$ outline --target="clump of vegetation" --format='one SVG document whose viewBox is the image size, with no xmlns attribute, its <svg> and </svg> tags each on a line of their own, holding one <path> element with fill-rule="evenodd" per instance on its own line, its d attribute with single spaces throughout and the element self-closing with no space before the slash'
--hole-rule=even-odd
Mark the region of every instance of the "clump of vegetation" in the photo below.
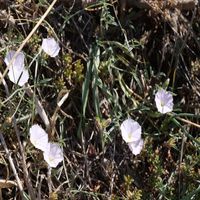
<svg viewBox="0 0 200 200">
<path fill-rule="evenodd" d="M 0 133 L 1 146 L 0 173 L 0 199 L 7 199 L 95 199 L 125 199 L 129 200 L 164 199 L 179 199 L 183 200 L 200 198 L 199 153 L 200 142 L 199 135 L 200 98 L 199 83 L 200 76 L 199 45 L 199 4 L 191 0 L 190 8 L 179 2 L 163 4 L 159 1 L 134 4 L 130 1 L 114 1 L 110 0 L 88 1 L 69 1 L 55 0 L 51 2 L 31 0 L 29 1 L 3 1 L 0 10 L 1 43 L 0 60 Z"/>
</svg>

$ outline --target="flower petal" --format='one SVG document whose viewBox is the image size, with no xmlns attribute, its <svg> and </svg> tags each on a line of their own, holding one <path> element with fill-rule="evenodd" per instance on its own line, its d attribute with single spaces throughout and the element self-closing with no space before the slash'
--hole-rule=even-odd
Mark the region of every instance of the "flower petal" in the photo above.
<svg viewBox="0 0 200 200">
<path fill-rule="evenodd" d="M 12 81 L 14 83 L 20 85 L 18 86 L 23 86 L 24 84 L 28 82 L 29 76 L 28 70 L 25 69 L 21 71 L 19 71 L 15 69 L 13 69 L 11 68 L 8 73 L 8 74 L 10 81 Z"/>
<path fill-rule="evenodd" d="M 167 91 L 163 89 L 159 89 L 161 90 L 158 90 L 155 96 L 155 98 L 156 106 L 159 112 L 164 114 L 172 111 L 173 109 L 173 98 L 172 94 Z"/>
<path fill-rule="evenodd" d="M 45 38 L 47 39 L 43 39 L 42 44 L 42 48 L 46 54 L 47 53 L 49 56 L 53 57 L 57 56 L 60 50 L 59 44 L 56 42 L 54 38 Z"/>
<path fill-rule="evenodd" d="M 143 147 L 143 142 L 144 144 L 142 137 L 141 139 L 135 142 L 128 143 L 128 145 L 133 154 L 136 155 L 140 154 L 141 151 Z"/>
<path fill-rule="evenodd" d="M 17 51 L 10 51 L 8 52 L 4 60 L 6 64 L 9 68 L 8 76 L 9 76 L 10 81 L 21 86 L 23 86 L 27 81 L 28 83 L 29 75 L 28 70 L 25 69 L 24 60 L 25 57 L 23 53 L 21 52 L 19 52 L 13 61 L 12 65 L 9 66 L 10 65 L 9 64 L 14 56 L 16 52 Z"/>
<path fill-rule="evenodd" d="M 120 127 L 121 131 L 122 137 L 124 140 L 124 141 L 128 143 L 128 142 L 132 142 L 137 141 L 141 138 L 141 127 L 138 122 L 135 121 L 129 118 L 130 119 L 128 119 L 124 121 L 123 122 Z"/>
<path fill-rule="evenodd" d="M 62 161 L 63 161 L 64 157 L 63 159 L 63 152 L 59 145 L 56 143 L 49 143 L 49 145 L 50 145 L 48 150 L 43 152 L 43 155 L 45 160 L 49 165 L 51 167 L 57 167 L 58 164 Z"/>
<path fill-rule="evenodd" d="M 30 129 L 29 134 L 30 132 L 30 140 L 33 145 L 37 148 L 43 151 L 47 151 L 49 148 L 48 138 L 48 134 L 45 132 L 43 128 L 42 128 L 37 124 L 33 125 Z"/>
<path fill-rule="evenodd" d="M 19 70 L 24 68 L 24 63 L 25 55 L 21 52 L 20 52 L 16 55 L 15 59 L 14 59 L 12 64 L 9 69 L 12 68 L 17 68 Z M 6 55 L 6 56 L 4 60 L 7 66 L 9 66 L 9 64 L 14 56 L 16 52 L 17 51 L 10 50 L 12 51 L 9 51 Z"/>
</svg>

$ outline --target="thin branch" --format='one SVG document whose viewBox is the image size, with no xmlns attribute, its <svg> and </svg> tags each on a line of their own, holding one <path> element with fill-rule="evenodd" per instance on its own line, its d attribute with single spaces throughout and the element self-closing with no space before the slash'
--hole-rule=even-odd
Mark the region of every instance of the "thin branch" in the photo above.
<svg viewBox="0 0 200 200">
<path fill-rule="evenodd" d="M 17 184 L 19 188 L 21 197 L 23 198 L 23 192 L 24 192 L 22 184 L 20 180 L 16 169 L 14 164 L 10 153 L 8 149 L 2 133 L 0 131 L 0 137 L 1 143 L 3 146 L 9 161 L 11 167 L 16 180 Z"/>
<path fill-rule="evenodd" d="M 175 118 L 183 122 L 196 127 L 199 128 L 200 128 L 200 125 L 189 120 L 184 119 L 180 117 L 177 117 Z"/>
<path fill-rule="evenodd" d="M 30 179 L 26 163 L 26 159 L 23 146 L 22 145 L 20 138 L 20 134 L 18 129 L 15 117 L 12 120 L 12 122 L 14 126 L 14 128 L 17 138 L 20 150 L 22 159 L 22 165 L 25 179 L 26 185 L 27 185 L 29 194 L 32 200 L 36 199 L 35 193 Z"/>
<path fill-rule="evenodd" d="M 49 196 L 52 192 L 52 186 L 51 173 L 52 168 L 48 165 L 47 177 L 47 181 L 49 190 Z"/>
</svg>

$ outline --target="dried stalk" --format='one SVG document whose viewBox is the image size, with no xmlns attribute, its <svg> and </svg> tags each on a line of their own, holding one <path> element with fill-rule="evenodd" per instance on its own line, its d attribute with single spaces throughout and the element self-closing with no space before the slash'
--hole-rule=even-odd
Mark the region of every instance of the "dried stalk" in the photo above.
<svg viewBox="0 0 200 200">
<path fill-rule="evenodd" d="M 17 184 L 19 188 L 20 194 L 23 200 L 23 192 L 24 192 L 22 184 L 20 180 L 16 169 L 14 164 L 10 153 L 8 149 L 2 133 L 0 131 L 0 137 L 1 143 L 3 146 L 7 156 L 12 170 L 16 180 Z"/>
<path fill-rule="evenodd" d="M 200 125 L 189 120 L 184 119 L 180 117 L 177 117 L 175 118 L 183 122 L 188 124 L 189 125 L 196 126 L 194 127 L 200 128 Z"/>
</svg>

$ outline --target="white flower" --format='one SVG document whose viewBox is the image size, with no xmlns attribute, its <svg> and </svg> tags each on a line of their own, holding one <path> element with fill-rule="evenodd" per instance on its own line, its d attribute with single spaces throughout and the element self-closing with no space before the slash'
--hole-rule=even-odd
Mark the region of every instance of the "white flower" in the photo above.
<svg viewBox="0 0 200 200">
<path fill-rule="evenodd" d="M 60 50 L 59 44 L 56 42 L 54 38 L 45 38 L 47 39 L 43 39 L 42 44 L 42 48 L 46 54 L 47 53 L 49 56 L 53 57 L 57 56 Z"/>
<path fill-rule="evenodd" d="M 141 126 L 135 121 L 129 118 L 124 121 L 123 122 L 120 127 L 122 135 L 122 137 L 128 145 L 130 149 L 134 155 L 138 155 L 141 151 L 143 147 L 143 139 L 141 137 Z"/>
<path fill-rule="evenodd" d="M 47 150 L 43 152 L 44 160 L 48 163 L 50 167 L 57 167 L 58 164 L 62 161 L 63 161 L 64 157 L 63 159 L 63 152 L 59 145 L 55 143 L 49 143 L 49 147 L 48 150 Z"/>
<path fill-rule="evenodd" d="M 172 94 L 167 91 L 163 89 L 159 89 L 161 90 L 158 90 L 155 96 L 155 98 L 156 106 L 159 112 L 164 114 L 165 113 L 171 112 L 173 109 L 173 98 Z"/>
<path fill-rule="evenodd" d="M 27 81 L 28 83 L 29 75 L 28 71 L 29 70 L 25 69 L 24 59 L 25 57 L 23 53 L 21 52 L 18 53 L 10 66 L 9 65 L 9 64 L 14 56 L 16 52 L 17 51 L 10 51 L 8 52 L 4 60 L 7 66 L 9 66 L 9 70 L 8 75 L 10 80 L 14 83 L 20 85 L 18 86 L 23 86 Z"/>
<path fill-rule="evenodd" d="M 140 154 L 141 151 L 143 147 L 143 142 L 144 144 L 142 137 L 141 139 L 137 140 L 139 141 L 133 142 L 128 143 L 128 145 L 133 154 L 136 155 Z"/>
<path fill-rule="evenodd" d="M 33 145 L 37 148 L 43 151 L 48 151 L 49 147 L 48 139 L 48 135 L 43 128 L 42 128 L 37 124 L 36 124 L 32 126 L 29 131 L 30 135 L 30 140 Z"/>
<path fill-rule="evenodd" d="M 25 57 L 23 53 L 21 52 L 19 52 L 16 56 L 10 67 L 13 67 L 13 69 L 15 65 L 17 69 L 18 67 L 18 71 L 19 70 L 24 68 L 24 59 Z M 12 50 L 10 51 L 6 54 L 6 56 L 4 60 L 7 66 L 8 66 L 10 62 L 14 56 L 14 54 L 17 52 Z"/>
<path fill-rule="evenodd" d="M 141 127 L 138 123 L 138 122 L 135 121 L 129 118 L 130 119 L 128 119 L 124 121 L 123 122 L 120 127 L 121 131 L 122 137 L 123 138 L 125 142 L 130 143 L 130 142 L 134 142 L 138 141 L 141 137 Z"/>
</svg>

